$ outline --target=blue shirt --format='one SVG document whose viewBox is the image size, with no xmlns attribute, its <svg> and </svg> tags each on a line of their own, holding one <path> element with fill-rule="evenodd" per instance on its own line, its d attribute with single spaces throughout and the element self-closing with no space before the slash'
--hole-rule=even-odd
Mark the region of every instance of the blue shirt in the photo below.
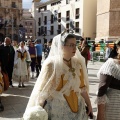
<svg viewBox="0 0 120 120">
<path fill-rule="evenodd" d="M 42 56 L 42 44 L 37 44 L 35 45 L 36 51 L 36 55 L 38 56 Z"/>
</svg>

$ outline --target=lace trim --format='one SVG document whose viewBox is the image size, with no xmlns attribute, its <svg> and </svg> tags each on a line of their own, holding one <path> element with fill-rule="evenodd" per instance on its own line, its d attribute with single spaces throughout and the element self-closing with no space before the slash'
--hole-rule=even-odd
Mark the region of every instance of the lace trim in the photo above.
<svg viewBox="0 0 120 120">
<path fill-rule="evenodd" d="M 72 62 L 72 67 L 75 68 L 75 75 L 76 73 L 75 78 L 73 76 L 71 72 L 69 72 L 69 68 L 65 66 L 64 65 L 63 75 L 65 72 L 64 78 L 63 76 L 63 80 L 68 80 L 67 85 L 64 85 L 63 90 L 62 88 L 61 92 L 67 95 L 71 94 L 70 93 L 70 90 L 74 90 L 75 92 L 79 92 L 80 94 L 80 90 L 81 91 L 79 87 L 80 83 L 80 76 L 79 78 L 80 74 L 81 65 L 77 62 L 78 61 L 74 59 L 73 61 L 75 62 Z"/>
<path fill-rule="evenodd" d="M 109 58 L 108 61 L 106 61 L 100 69 L 97 75 L 98 77 L 99 78 L 100 78 L 100 74 L 108 75 L 112 76 L 116 79 L 120 80 L 120 65 L 116 64 L 112 58 Z"/>
<path fill-rule="evenodd" d="M 104 95 L 101 97 L 97 97 L 95 101 L 95 104 L 99 104 L 97 105 L 101 104 L 105 104 L 109 102 L 109 100 L 107 96 L 108 95 Z"/>
</svg>

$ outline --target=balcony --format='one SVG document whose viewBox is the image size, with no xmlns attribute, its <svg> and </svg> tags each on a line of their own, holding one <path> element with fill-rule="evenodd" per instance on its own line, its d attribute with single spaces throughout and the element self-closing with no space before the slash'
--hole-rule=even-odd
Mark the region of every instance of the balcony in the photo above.
<svg viewBox="0 0 120 120">
<path fill-rule="evenodd" d="M 76 33 L 79 33 L 80 31 L 80 29 L 76 27 L 75 30 Z"/>
<path fill-rule="evenodd" d="M 58 18 L 58 22 L 61 22 L 61 18 Z"/>
<path fill-rule="evenodd" d="M 51 18 L 51 24 L 55 23 L 54 22 L 53 18 L 52 20 Z"/>
<path fill-rule="evenodd" d="M 42 33 L 38 32 L 38 36 L 42 35 L 40 34 Z"/>
<path fill-rule="evenodd" d="M 41 24 L 41 22 L 38 22 L 39 27 Z"/>
<path fill-rule="evenodd" d="M 76 14 L 75 17 L 77 19 L 79 19 L 79 14 Z"/>
<path fill-rule="evenodd" d="M 66 19 L 66 21 L 69 21 L 70 20 L 70 16 L 67 16 Z"/>
<path fill-rule="evenodd" d="M 47 21 L 44 21 L 44 25 L 47 25 Z"/>
<path fill-rule="evenodd" d="M 57 32 L 59 35 L 61 33 L 61 29 L 58 29 Z"/>
<path fill-rule="evenodd" d="M 13 8 L 17 8 L 16 4 L 11 4 L 12 9 Z"/>
</svg>

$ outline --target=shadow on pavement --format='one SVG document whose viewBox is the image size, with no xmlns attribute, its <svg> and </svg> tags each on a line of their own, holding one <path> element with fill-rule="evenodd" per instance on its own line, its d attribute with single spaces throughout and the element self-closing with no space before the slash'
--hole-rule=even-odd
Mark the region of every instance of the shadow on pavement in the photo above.
<svg viewBox="0 0 120 120">
<path fill-rule="evenodd" d="M 95 74 L 89 74 L 88 72 L 88 76 L 91 77 L 92 76 L 93 77 L 97 77 L 97 75 Z"/>
<path fill-rule="evenodd" d="M 86 68 L 89 70 L 99 70 L 99 67 L 98 69 L 92 68 Z"/>
<path fill-rule="evenodd" d="M 7 118 L 21 118 L 23 115 L 27 104 L 29 99 L 27 96 L 14 95 L 10 94 L 12 95 L 6 96 L 8 95 L 4 96 L 1 97 L 3 105 L 4 105 L 4 111 L 2 112 L 0 112 L 0 117 L 4 117 L 4 119 Z"/>
<path fill-rule="evenodd" d="M 90 96 L 96 96 L 96 94 L 94 93 L 89 93 Z"/>
<path fill-rule="evenodd" d="M 99 81 L 93 81 L 89 80 L 89 83 L 99 83 Z"/>
</svg>

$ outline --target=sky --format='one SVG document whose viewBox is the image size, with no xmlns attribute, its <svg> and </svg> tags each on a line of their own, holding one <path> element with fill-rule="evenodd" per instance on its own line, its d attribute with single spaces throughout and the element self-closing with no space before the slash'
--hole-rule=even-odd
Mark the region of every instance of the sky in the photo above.
<svg viewBox="0 0 120 120">
<path fill-rule="evenodd" d="M 31 9 L 32 1 L 32 0 L 23 0 L 23 8 L 29 9 L 30 7 Z"/>
<path fill-rule="evenodd" d="M 32 0 L 22 0 L 23 2 L 23 8 L 30 9 L 32 4 Z M 48 1 L 46 0 L 40 0 L 43 1 Z"/>
</svg>

